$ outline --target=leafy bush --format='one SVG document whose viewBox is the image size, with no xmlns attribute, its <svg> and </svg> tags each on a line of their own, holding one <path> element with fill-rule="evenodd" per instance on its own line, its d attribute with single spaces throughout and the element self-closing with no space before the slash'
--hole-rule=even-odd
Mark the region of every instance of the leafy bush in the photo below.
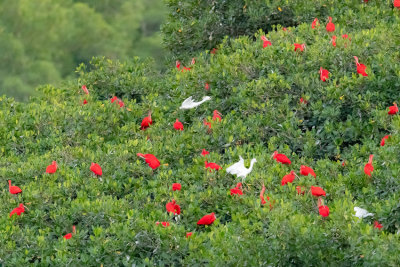
<svg viewBox="0 0 400 267">
<path fill-rule="evenodd" d="M 273 45 L 263 49 L 259 31 L 255 36 L 256 41 L 246 36 L 233 40 L 225 39 L 218 47 L 217 54 L 199 53 L 189 71 L 182 71 L 173 66 L 163 73 L 156 72 L 153 63 L 136 60 L 131 64 L 95 58 L 90 66 L 81 65 L 77 71 L 81 77 L 56 87 L 48 85 L 37 88 L 40 94 L 27 103 L 20 103 L 5 97 L 0 98 L 0 176 L 2 180 L 0 199 L 0 263 L 9 266 L 44 265 L 103 266 L 126 265 L 268 265 L 275 266 L 298 265 L 320 266 L 324 264 L 347 266 L 360 265 L 398 266 L 400 243 L 399 193 L 400 189 L 400 115 L 388 116 L 386 107 L 399 100 L 399 53 L 395 46 L 400 43 L 399 14 L 372 3 L 359 12 L 359 21 L 375 18 L 364 29 L 336 23 L 337 47 L 330 44 L 331 36 L 321 27 L 313 31 L 308 21 L 285 31 L 279 26 L 266 35 Z M 242 196 L 231 196 L 230 191 L 240 180 L 224 171 L 240 157 L 244 157 L 247 167 L 252 157 L 258 159 L 244 186 Z M 321 186 L 326 192 L 325 205 L 329 206 L 330 214 L 325 219 L 318 214 L 317 198 L 310 194 L 310 186 Z M 298 175 L 301 164 L 312 167 L 318 176 L 299 176 L 291 183 L 281 187 L 281 179 L 293 169 Z M 190 111 L 179 109 L 183 100 L 190 96 L 199 101 L 205 94 L 211 96 L 211 100 Z M 153 172 L 136 153 L 152 153 L 160 160 L 161 166 Z M 166 212 L 165 205 L 173 199 L 181 206 L 181 216 L 177 219 Z M 199 227 L 195 224 L 204 214 L 216 213 L 217 220 L 210 226 Z M 279 164 L 270 156 L 276 150 L 286 154 L 292 161 L 291 166 Z M 8 179 L 22 188 L 24 196 L 12 197 L 5 184 Z M 357 74 L 353 56 L 357 56 L 367 67 L 368 78 Z M 374 155 L 374 170 L 370 178 L 362 170 L 370 154 Z M 22 215 L 9 218 L 9 212 L 22 202 L 29 208 Z M 100 164 L 103 170 L 102 180 L 94 177 L 90 170 L 91 161 Z M 375 216 L 362 219 L 353 216 L 355 206 L 366 209 Z M 141 121 L 151 110 L 153 123 L 147 130 L 140 130 Z M 216 173 L 205 170 L 205 160 L 219 164 L 224 168 Z M 60 167 L 54 175 L 45 174 L 45 169 L 55 159 Z M 261 205 L 259 195 L 263 184 L 266 188 L 265 198 L 269 197 L 271 205 Z M 320 81 L 319 67 L 327 68 L 331 75 L 326 82 Z M 294 51 L 293 43 L 307 43 L 307 49 L 302 52 Z M 212 121 L 214 108 L 222 112 L 222 122 Z M 173 124 L 177 118 L 184 124 L 184 131 L 175 131 Z M 123 100 L 124 106 L 120 107 L 109 100 L 115 95 Z M 62 236 L 72 231 L 72 224 L 78 229 L 71 239 L 65 240 Z M 182 191 L 172 191 L 172 183 L 182 183 Z M 379 144 L 384 135 L 391 135 L 382 148 Z M 206 159 L 200 155 L 203 148 L 211 152 Z M 80 87 L 86 84 L 90 92 L 87 96 Z M 340 38 L 344 32 L 350 36 L 351 42 Z M 374 228 L 374 220 L 382 224 L 382 230 Z M 297 185 L 305 189 L 304 195 L 297 193 Z M 170 227 L 162 227 L 158 222 L 170 222 Z M 204 120 L 211 122 L 211 130 L 204 125 Z M 194 232 L 190 238 L 185 237 L 187 232 Z M 301 96 L 308 104 L 300 103 Z"/>
</svg>

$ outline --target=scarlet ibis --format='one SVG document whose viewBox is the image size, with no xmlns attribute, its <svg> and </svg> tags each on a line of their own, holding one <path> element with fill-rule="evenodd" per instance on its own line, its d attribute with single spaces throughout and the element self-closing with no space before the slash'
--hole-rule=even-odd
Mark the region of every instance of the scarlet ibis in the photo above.
<svg viewBox="0 0 400 267">
<path fill-rule="evenodd" d="M 329 21 L 326 26 L 326 30 L 329 32 L 331 32 L 335 31 L 335 26 L 333 22 L 332 24 L 332 17 L 329 17 Z"/>
<path fill-rule="evenodd" d="M 222 120 L 222 116 L 221 118 L 222 114 L 217 110 L 214 110 L 213 112 L 213 116 L 212 120 L 214 121 L 218 120 L 220 121 Z"/>
<path fill-rule="evenodd" d="M 399 111 L 398 107 L 396 103 L 392 103 L 395 105 L 389 107 L 389 111 L 388 114 L 390 115 L 394 115 L 398 113 Z"/>
<path fill-rule="evenodd" d="M 82 87 L 81 87 L 85 94 L 89 95 L 89 92 L 86 86 L 87 85 L 82 85 Z"/>
<path fill-rule="evenodd" d="M 204 118 L 203 123 L 206 127 L 207 125 L 209 132 L 211 130 L 212 126 L 211 122 L 207 122 Z"/>
<path fill-rule="evenodd" d="M 206 160 L 205 162 L 205 166 L 206 170 L 208 168 L 210 168 L 210 173 L 212 169 L 217 170 L 217 171 L 222 169 L 222 167 L 215 163 L 208 163 Z"/>
<path fill-rule="evenodd" d="M 372 166 L 372 162 L 374 155 L 371 154 L 369 157 L 369 161 L 368 162 L 364 167 L 364 173 L 369 176 L 371 176 L 371 174 L 374 169 L 373 164 Z"/>
<path fill-rule="evenodd" d="M 301 50 L 299 51 L 303 52 L 305 48 L 305 44 L 304 43 L 302 44 L 295 43 L 294 46 L 295 47 L 294 51 Z"/>
<path fill-rule="evenodd" d="M 179 183 L 173 183 L 172 186 L 172 190 L 175 191 L 180 191 L 181 189 L 181 184 Z"/>
<path fill-rule="evenodd" d="M 385 145 L 385 141 L 391 136 L 389 135 L 384 136 L 381 140 L 380 145 L 380 146 L 384 146 Z"/>
<path fill-rule="evenodd" d="M 144 130 L 154 123 L 153 122 L 151 117 L 151 113 L 149 110 L 148 116 L 143 119 L 141 123 L 141 130 Z"/>
<path fill-rule="evenodd" d="M 46 173 L 51 174 L 55 173 L 57 170 L 58 166 L 56 162 L 57 161 L 53 161 L 52 164 L 48 165 L 46 169 Z"/>
<path fill-rule="evenodd" d="M 322 196 L 326 196 L 326 193 L 321 187 L 311 186 L 311 194 L 314 196 L 318 196 L 316 197 Z"/>
<path fill-rule="evenodd" d="M 299 195 L 301 194 L 304 195 L 305 191 L 304 192 L 304 187 L 300 186 L 296 186 L 296 190 Z"/>
<path fill-rule="evenodd" d="M 314 28 L 319 27 L 320 24 L 318 18 L 315 18 L 312 23 L 311 25 L 312 29 L 316 29 Z"/>
<path fill-rule="evenodd" d="M 94 174 L 98 176 L 102 176 L 102 169 L 100 165 L 96 163 L 93 163 L 92 161 L 90 169 Z"/>
<path fill-rule="evenodd" d="M 110 100 L 112 104 L 113 103 L 115 102 L 118 106 L 119 104 L 119 107 L 123 107 L 124 105 L 123 101 L 115 96 Z"/>
<path fill-rule="evenodd" d="M 204 157 L 210 153 L 211 152 L 204 150 L 206 149 L 203 149 L 201 155 Z"/>
<path fill-rule="evenodd" d="M 343 39 L 347 39 L 351 40 L 348 35 L 349 34 L 343 34 L 342 37 Z"/>
<path fill-rule="evenodd" d="M 88 103 L 89 102 L 85 99 L 84 98 L 83 105 L 84 105 Z"/>
<path fill-rule="evenodd" d="M 208 214 L 202 217 L 197 223 L 197 225 L 211 225 L 216 219 L 215 213 L 210 213 L 212 214 Z"/>
<path fill-rule="evenodd" d="M 283 186 L 287 184 L 288 183 L 292 183 L 294 181 L 295 177 L 295 172 L 293 171 L 291 171 L 290 174 L 285 175 L 282 179 L 281 181 L 281 185 Z"/>
<path fill-rule="evenodd" d="M 137 156 L 143 158 L 149 166 L 149 167 L 153 169 L 153 170 L 158 168 L 160 165 L 160 163 L 158 159 L 152 154 L 147 154 L 137 153 Z"/>
<path fill-rule="evenodd" d="M 226 169 L 226 172 L 237 176 L 237 178 L 242 178 L 242 182 L 244 182 L 244 180 L 248 174 L 252 171 L 254 165 L 257 161 L 256 158 L 253 158 L 250 163 L 250 167 L 248 168 L 246 168 L 244 164 L 244 160 L 240 155 L 239 157 L 239 161 L 235 163 Z"/>
<path fill-rule="evenodd" d="M 191 109 L 196 107 L 209 100 L 211 100 L 211 97 L 207 96 L 203 96 L 203 99 L 201 101 L 197 102 L 194 101 L 192 96 L 188 97 L 190 98 L 185 99 L 183 103 L 181 104 L 180 109 Z"/>
<path fill-rule="evenodd" d="M 397 7 L 395 8 L 400 9 L 400 0 L 394 0 L 393 3 L 394 7 Z"/>
<path fill-rule="evenodd" d="M 260 192 L 260 197 L 261 203 L 262 205 L 266 204 L 266 202 L 264 198 L 264 194 L 266 189 L 264 184 L 263 183 L 262 190 Z"/>
<path fill-rule="evenodd" d="M 168 222 L 161 222 L 161 225 L 164 227 L 166 227 L 170 226 L 170 223 Z M 156 225 L 159 225 L 160 223 L 160 221 L 159 223 L 157 220 Z"/>
<path fill-rule="evenodd" d="M 329 78 L 329 71 L 320 67 L 320 80 L 324 82 Z"/>
<path fill-rule="evenodd" d="M 318 202 L 319 214 L 323 217 L 328 217 L 329 215 L 329 207 L 325 205 L 324 204 L 322 199 L 320 198 L 319 197 Z"/>
<path fill-rule="evenodd" d="M 283 154 L 279 154 L 278 151 L 275 151 L 272 156 L 274 160 L 275 159 L 278 163 L 279 162 L 283 164 L 287 164 L 290 165 L 291 163 L 290 159 L 285 155 Z"/>
<path fill-rule="evenodd" d="M 179 69 L 180 69 L 181 65 L 181 62 L 177 60 L 176 63 L 176 68 Z"/>
<path fill-rule="evenodd" d="M 173 201 L 166 204 L 166 209 L 168 213 L 172 213 L 178 215 L 180 214 L 180 207 L 181 206 L 177 205 L 175 200 L 171 200 Z"/>
<path fill-rule="evenodd" d="M 209 88 L 210 88 L 208 83 L 205 83 L 205 90 L 209 90 Z"/>
<path fill-rule="evenodd" d="M 195 63 L 195 58 L 192 58 L 191 63 L 191 65 L 194 65 Z"/>
<path fill-rule="evenodd" d="M 383 228 L 383 225 L 378 222 L 379 221 L 374 221 L 374 228 L 376 228 L 380 230 Z"/>
<path fill-rule="evenodd" d="M 337 38 L 334 34 L 331 39 L 331 42 L 334 47 L 336 47 L 336 40 Z"/>
<path fill-rule="evenodd" d="M 18 186 L 12 186 L 11 184 L 11 180 L 8 180 L 9 188 L 9 192 L 14 195 L 17 195 L 23 192 L 22 191 Z"/>
<path fill-rule="evenodd" d="M 11 219 L 12 215 L 17 214 L 19 216 L 23 213 L 25 212 L 25 206 L 22 204 L 18 204 L 20 205 L 16 208 L 15 208 L 11 211 L 9 216 L 10 216 Z"/>
<path fill-rule="evenodd" d="M 359 63 L 358 57 L 354 56 L 355 61 L 356 63 L 357 69 L 357 73 L 361 74 L 363 76 L 367 76 L 369 75 L 365 72 L 366 70 L 366 66 L 363 64 Z"/>
<path fill-rule="evenodd" d="M 301 97 L 300 99 L 300 103 L 303 104 L 307 104 L 308 103 L 305 99 Z"/>
<path fill-rule="evenodd" d="M 316 175 L 313 169 L 310 167 L 303 165 L 301 165 L 300 169 L 300 173 L 301 175 L 308 176 L 310 174 L 316 178 Z"/>
<path fill-rule="evenodd" d="M 319 214 L 323 217 L 328 217 L 329 215 L 329 207 L 325 205 L 321 205 L 320 207 L 319 205 Z"/>
<path fill-rule="evenodd" d="M 356 212 L 354 216 L 359 218 L 361 219 L 369 216 L 373 216 L 375 214 L 371 213 L 370 213 L 366 210 L 359 207 L 354 207 L 354 211 Z"/>
<path fill-rule="evenodd" d="M 194 234 L 191 232 L 187 232 L 186 234 L 186 238 L 188 238 Z"/>
<path fill-rule="evenodd" d="M 173 125 L 174 129 L 182 131 L 184 130 L 183 124 L 177 119 L 176 120 L 176 121 Z"/>
<path fill-rule="evenodd" d="M 69 234 L 64 235 L 64 239 L 68 239 L 67 240 L 72 238 L 72 234 L 75 234 L 76 233 L 76 229 L 75 224 L 73 227 L 72 225 L 73 231 L 72 233 L 67 233 Z"/>
<path fill-rule="evenodd" d="M 230 192 L 231 196 L 236 195 L 243 195 L 243 193 L 241 189 L 242 185 L 242 183 L 237 183 L 236 187 L 232 189 L 230 189 Z"/>
<path fill-rule="evenodd" d="M 217 50 L 218 49 L 214 48 L 210 51 L 210 54 L 216 54 Z"/>
<path fill-rule="evenodd" d="M 263 48 L 265 48 L 272 45 L 272 43 L 265 37 L 267 36 L 261 36 L 261 40 L 263 41 Z"/>
</svg>

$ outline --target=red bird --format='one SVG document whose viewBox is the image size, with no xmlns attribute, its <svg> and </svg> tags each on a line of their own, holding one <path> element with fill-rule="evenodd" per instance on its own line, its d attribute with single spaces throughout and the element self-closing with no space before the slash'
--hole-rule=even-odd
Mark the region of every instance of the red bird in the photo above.
<svg viewBox="0 0 400 267">
<path fill-rule="evenodd" d="M 383 228 L 383 225 L 381 224 L 377 221 L 375 221 L 374 224 L 374 228 L 376 228 L 380 230 Z"/>
<path fill-rule="evenodd" d="M 335 31 L 335 26 L 333 22 L 332 24 L 332 17 L 329 17 L 329 21 L 326 26 L 326 30 L 329 32 L 331 32 Z"/>
<path fill-rule="evenodd" d="M 324 82 L 329 78 L 329 71 L 320 67 L 320 80 Z"/>
<path fill-rule="evenodd" d="M 95 163 L 92 162 L 91 165 L 90 169 L 94 174 L 98 176 L 102 176 L 102 169 L 99 164 Z"/>
<path fill-rule="evenodd" d="M 397 7 L 395 8 L 400 9 L 400 0 L 394 0 L 393 3 L 394 7 Z"/>
<path fill-rule="evenodd" d="M 153 124 L 153 122 L 151 118 L 151 112 L 149 112 L 148 116 L 143 119 L 141 123 L 141 130 L 145 130 L 146 128 L 150 127 L 151 124 Z"/>
<path fill-rule="evenodd" d="M 51 174 L 55 173 L 57 170 L 58 165 L 57 165 L 56 161 L 53 161 L 51 165 L 48 165 L 46 169 L 46 173 Z"/>
<path fill-rule="evenodd" d="M 206 127 L 207 125 L 209 129 L 207 130 L 211 130 L 212 126 L 210 122 L 208 122 L 204 119 L 203 123 Z"/>
<path fill-rule="evenodd" d="M 303 52 L 305 48 L 305 44 L 304 43 L 302 44 L 295 43 L 294 46 L 295 47 L 294 51 L 301 50 L 299 51 Z"/>
<path fill-rule="evenodd" d="M 315 28 L 320 26 L 319 20 L 316 18 L 315 18 L 312 23 L 311 25 L 312 29 L 316 29 Z"/>
<path fill-rule="evenodd" d="M 356 63 L 357 69 L 357 73 L 361 74 L 363 76 L 367 76 L 369 75 L 365 72 L 366 70 L 366 66 L 363 64 L 359 63 L 358 57 L 354 56 L 355 61 Z"/>
<path fill-rule="evenodd" d="M 210 152 L 205 150 L 206 149 L 203 149 L 201 155 L 204 157 L 209 154 L 210 154 Z"/>
<path fill-rule="evenodd" d="M 396 103 L 392 103 L 395 105 L 389 107 L 389 111 L 388 114 L 390 115 L 394 115 L 398 113 L 399 111 L 398 107 Z"/>
<path fill-rule="evenodd" d="M 222 114 L 217 110 L 214 110 L 213 113 L 213 121 L 219 120 L 220 121 L 222 120 L 222 116 L 221 118 Z"/>
<path fill-rule="evenodd" d="M 72 238 L 72 234 L 75 234 L 76 232 L 76 227 L 75 226 L 71 227 L 73 228 L 73 232 L 71 233 L 67 233 L 69 234 L 64 235 L 64 239 L 68 239 L 67 240 Z"/>
<path fill-rule="evenodd" d="M 89 95 L 89 92 L 86 86 L 87 85 L 82 85 L 82 87 L 81 87 L 85 94 Z"/>
<path fill-rule="evenodd" d="M 84 98 L 83 105 L 84 105 L 88 103 L 89 102 L 85 99 Z"/>
<path fill-rule="evenodd" d="M 206 170 L 208 168 L 210 168 L 210 173 L 212 169 L 217 170 L 217 171 L 222 169 L 222 167 L 215 163 L 208 163 L 206 160 L 205 162 L 205 166 Z"/>
<path fill-rule="evenodd" d="M 161 222 L 161 225 L 164 227 L 166 227 L 170 226 L 170 223 L 168 222 Z M 159 223 L 157 220 L 156 225 L 159 225 L 160 223 L 160 221 Z"/>
<path fill-rule="evenodd" d="M 181 65 L 180 61 L 176 61 L 176 68 L 179 69 L 180 69 Z"/>
<path fill-rule="evenodd" d="M 16 208 L 15 208 L 11 211 L 9 217 L 10 215 L 10 219 L 11 218 L 13 214 L 17 214 L 19 216 L 23 213 L 25 212 L 25 208 L 23 204 L 18 204 L 20 205 Z"/>
<path fill-rule="evenodd" d="M 195 58 L 192 58 L 191 63 L 191 65 L 194 65 L 196 61 L 195 62 Z"/>
<path fill-rule="evenodd" d="M 260 192 L 260 196 L 259 196 L 261 201 L 261 205 L 265 205 L 267 203 L 264 198 L 264 194 L 266 189 L 263 183 L 262 190 Z M 267 200 L 268 200 L 270 204 L 269 203 L 270 211 L 273 207 L 273 203 L 271 203 L 270 198 L 271 197 L 267 196 Z"/>
<path fill-rule="evenodd" d="M 307 100 L 306 100 L 301 97 L 300 99 L 300 103 L 303 104 L 307 104 L 308 103 Z"/>
<path fill-rule="evenodd" d="M 342 37 L 343 39 L 347 39 L 351 40 L 348 35 L 349 34 L 343 34 Z"/>
<path fill-rule="evenodd" d="M 160 165 L 160 163 L 158 159 L 152 154 L 147 154 L 137 153 L 137 156 L 145 159 L 146 163 L 150 166 L 149 167 L 153 169 L 153 170 L 158 168 Z"/>
<path fill-rule="evenodd" d="M 124 105 L 123 101 L 115 96 L 111 99 L 111 103 L 115 103 L 114 102 L 118 105 L 120 106 L 118 107 L 123 107 Z"/>
<path fill-rule="evenodd" d="M 293 171 L 291 171 L 290 174 L 285 175 L 282 179 L 281 181 L 281 185 L 283 186 L 287 184 L 288 183 L 292 183 L 294 181 L 295 177 L 295 172 Z"/>
<path fill-rule="evenodd" d="M 209 84 L 207 83 L 205 83 L 205 90 L 209 90 Z"/>
<path fill-rule="evenodd" d="M 172 213 L 178 215 L 180 215 L 180 206 L 176 204 L 175 200 L 173 200 L 173 201 L 166 204 L 166 208 L 167 212 Z"/>
<path fill-rule="evenodd" d="M 22 190 L 17 186 L 12 186 L 11 184 L 11 180 L 8 180 L 9 188 L 9 192 L 14 195 L 16 195 L 22 193 Z"/>
<path fill-rule="evenodd" d="M 287 164 L 290 165 L 291 163 L 290 159 L 287 156 L 283 154 L 278 154 L 278 151 L 275 151 L 272 156 L 274 160 L 275 159 L 278 163 L 279 162 L 283 164 Z"/>
<path fill-rule="evenodd" d="M 176 120 L 176 121 L 173 126 L 174 128 L 174 129 L 182 131 L 184 130 L 183 124 L 177 119 Z"/>
<path fill-rule="evenodd" d="M 385 145 L 385 141 L 391 136 L 389 135 L 385 135 L 387 136 L 384 136 L 381 140 L 380 146 L 384 146 Z"/>
<path fill-rule="evenodd" d="M 180 191 L 181 189 L 181 184 L 179 183 L 173 183 L 172 186 L 172 190 L 175 191 Z"/>
<path fill-rule="evenodd" d="M 263 41 L 263 48 L 265 48 L 272 45 L 272 43 L 265 37 L 267 36 L 261 36 L 261 40 Z"/>
<path fill-rule="evenodd" d="M 371 154 L 369 157 L 369 161 L 368 162 L 365 166 L 364 169 L 364 173 L 369 176 L 371 177 L 371 173 L 374 169 L 374 166 L 373 168 L 372 162 L 374 155 Z"/>
<path fill-rule="evenodd" d="M 197 223 L 197 225 L 209 225 L 213 223 L 216 219 L 215 213 L 211 213 L 211 214 L 206 215 L 201 218 Z"/>
<path fill-rule="evenodd" d="M 186 238 L 188 238 L 194 234 L 191 232 L 187 232 L 186 234 Z"/>
<path fill-rule="evenodd" d="M 334 34 L 331 39 L 331 42 L 334 47 L 336 47 L 336 40 L 337 38 Z"/>
<path fill-rule="evenodd" d="M 243 195 L 243 193 L 241 189 L 240 188 L 242 187 L 242 183 L 238 183 L 235 188 L 231 189 L 230 188 L 230 192 L 231 196 L 236 195 Z"/>
<path fill-rule="evenodd" d="M 300 173 L 301 175 L 308 176 L 310 174 L 316 178 L 316 175 L 313 169 L 310 167 L 303 165 L 301 165 L 300 169 Z"/>
<path fill-rule="evenodd" d="M 326 192 L 320 187 L 317 187 L 311 186 L 311 194 L 314 196 L 318 196 L 316 197 L 322 196 L 326 196 Z"/>
<path fill-rule="evenodd" d="M 318 200 L 318 202 L 319 212 L 322 217 L 328 217 L 329 215 L 329 207 L 325 205 L 323 205 L 323 201 L 320 197 Z"/>
<path fill-rule="evenodd" d="M 296 186 L 296 190 L 299 195 L 301 194 L 304 195 L 305 191 L 302 189 L 305 189 L 301 186 Z"/>
<path fill-rule="evenodd" d="M 214 48 L 210 51 L 210 54 L 216 54 L 217 50 L 218 49 Z"/>
</svg>

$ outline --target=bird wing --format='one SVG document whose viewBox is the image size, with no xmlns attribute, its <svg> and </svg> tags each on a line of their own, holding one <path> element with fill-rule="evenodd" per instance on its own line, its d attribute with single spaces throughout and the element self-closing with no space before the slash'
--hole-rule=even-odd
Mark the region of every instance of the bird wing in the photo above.
<svg viewBox="0 0 400 267">
<path fill-rule="evenodd" d="M 240 156 L 239 155 L 240 160 L 232 165 L 226 169 L 226 173 L 227 172 L 231 174 L 235 175 L 239 173 L 243 170 L 244 166 L 244 161 L 242 157 Z"/>
<path fill-rule="evenodd" d="M 180 109 L 189 109 L 194 107 L 193 104 L 194 103 L 191 95 L 190 97 L 189 97 L 183 101 L 183 103 L 181 105 Z"/>
</svg>

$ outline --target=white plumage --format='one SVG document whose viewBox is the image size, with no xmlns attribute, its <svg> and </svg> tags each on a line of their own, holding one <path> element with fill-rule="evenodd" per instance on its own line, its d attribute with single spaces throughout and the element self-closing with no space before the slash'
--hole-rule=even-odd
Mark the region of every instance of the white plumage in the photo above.
<svg viewBox="0 0 400 267">
<path fill-rule="evenodd" d="M 244 164 L 244 160 L 240 155 L 239 158 L 240 160 L 232 165 L 226 169 L 226 172 L 231 174 L 233 175 L 237 175 L 238 178 L 242 178 L 242 183 L 246 177 L 252 170 L 255 162 L 257 162 L 257 161 L 254 157 L 251 161 L 249 169 L 248 167 L 247 169 Z"/>
<path fill-rule="evenodd" d="M 192 98 L 192 96 L 188 97 L 190 98 L 185 99 L 180 108 L 181 109 L 190 109 L 194 108 L 211 99 L 212 98 L 208 96 L 204 96 L 202 100 L 198 102 L 194 102 Z"/>
<path fill-rule="evenodd" d="M 370 213 L 366 210 L 358 207 L 354 207 L 354 211 L 357 213 L 353 216 L 355 216 L 361 219 L 369 216 L 373 216 L 375 214 L 371 213 Z"/>
</svg>

